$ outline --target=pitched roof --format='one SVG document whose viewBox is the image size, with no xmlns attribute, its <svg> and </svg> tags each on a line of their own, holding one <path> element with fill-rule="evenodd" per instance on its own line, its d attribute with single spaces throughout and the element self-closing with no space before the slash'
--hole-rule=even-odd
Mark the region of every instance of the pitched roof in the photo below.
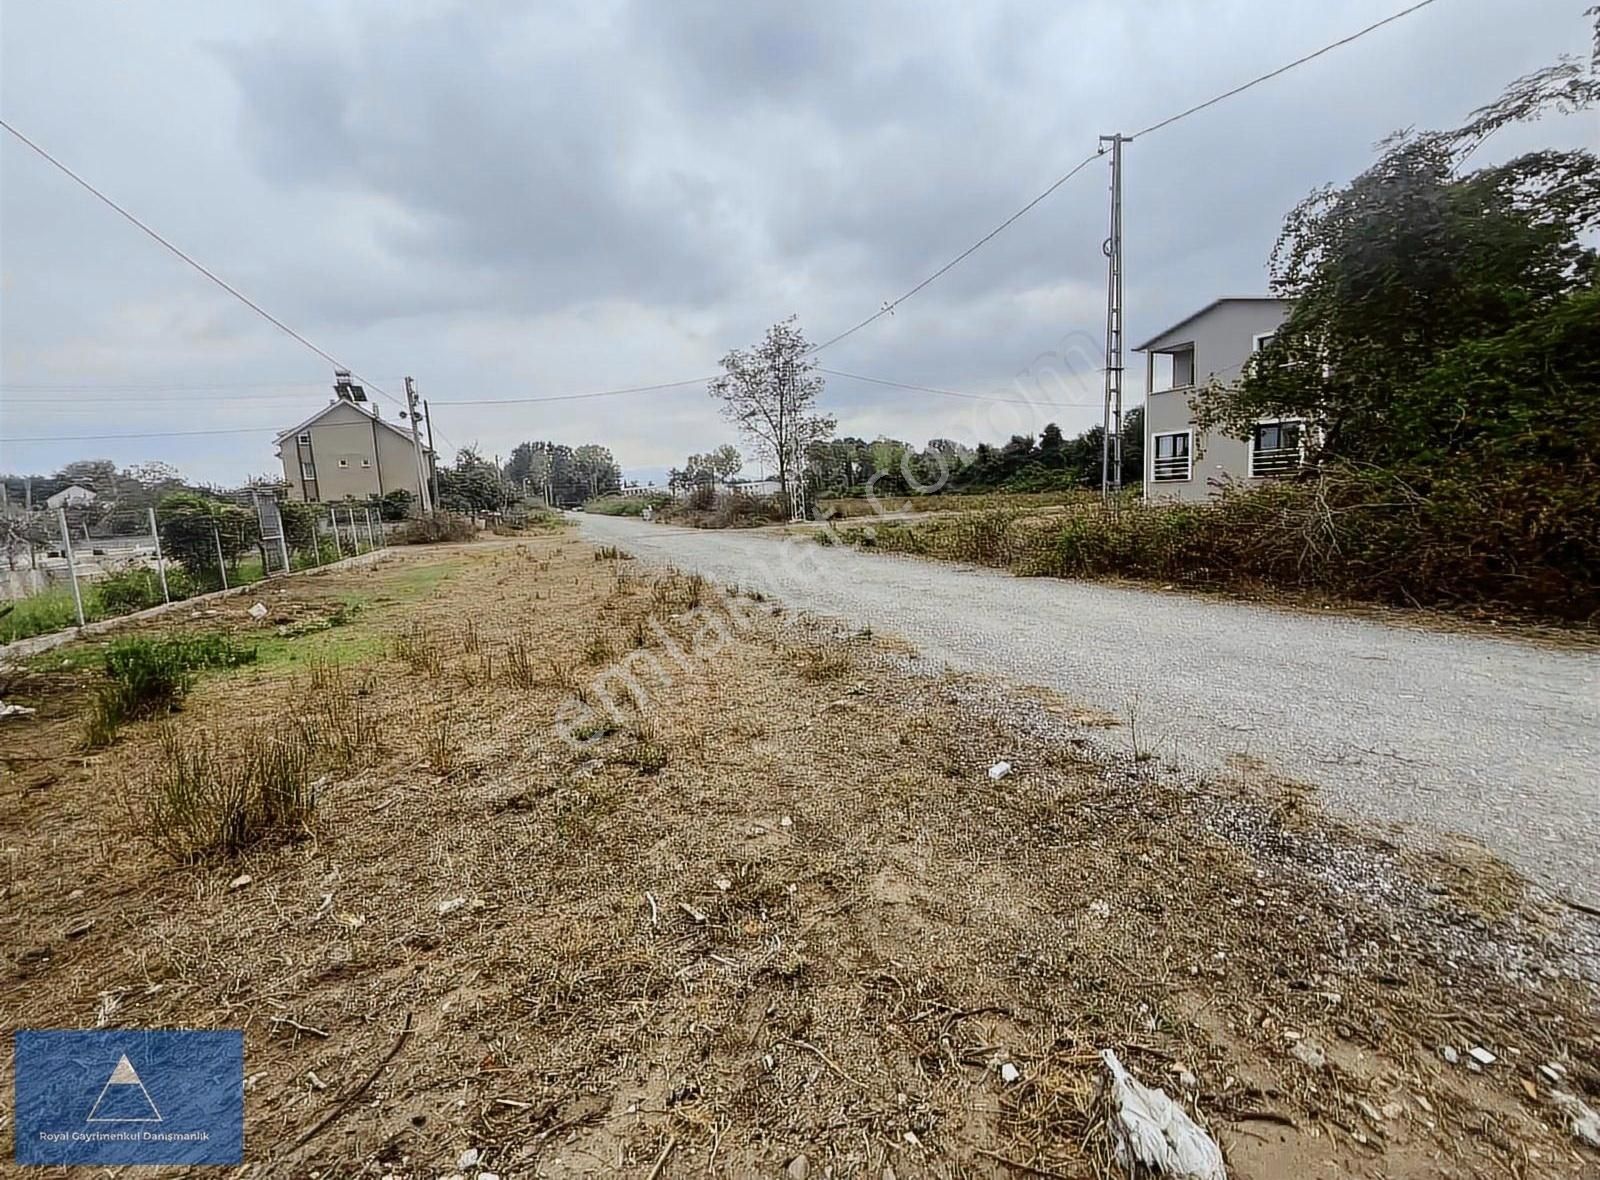
<svg viewBox="0 0 1600 1180">
<path fill-rule="evenodd" d="M 318 421 L 334 409 L 343 406 L 349 406 L 375 423 L 399 435 L 408 442 L 412 441 L 411 433 L 379 417 L 374 413 L 370 414 L 353 403 L 340 399 L 336 399 L 303 421 L 277 434 L 274 439 L 274 445 L 281 445 L 284 440 L 303 431 Z M 420 447 L 425 452 L 430 450 L 424 440 Z"/>
<path fill-rule="evenodd" d="M 1225 303 L 1253 302 L 1262 303 L 1289 303 L 1293 300 L 1272 296 L 1258 296 L 1254 297 L 1221 297 L 1214 300 L 1150 337 L 1145 343 L 1135 346 L 1131 351 L 1140 352 L 1145 351 L 1153 344 Z"/>
</svg>

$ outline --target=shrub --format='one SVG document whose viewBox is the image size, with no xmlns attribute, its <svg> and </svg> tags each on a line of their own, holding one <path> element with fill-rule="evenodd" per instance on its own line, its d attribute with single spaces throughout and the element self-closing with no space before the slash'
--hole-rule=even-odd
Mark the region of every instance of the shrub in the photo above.
<svg viewBox="0 0 1600 1180">
<path fill-rule="evenodd" d="M 94 584 L 94 590 L 108 615 L 122 615 L 160 605 L 164 601 L 157 572 L 152 568 L 133 566 L 107 575 Z"/>
<path fill-rule="evenodd" d="M 440 511 L 420 519 L 409 521 L 397 528 L 390 539 L 397 544 L 426 544 L 472 540 L 476 535 L 476 527 L 469 518 L 449 512 Z"/>
<path fill-rule="evenodd" d="M 123 723 L 175 710 L 192 685 L 195 670 L 238 666 L 255 661 L 256 649 L 240 646 L 222 634 L 207 634 L 158 640 L 139 637 L 117 640 L 104 652 L 104 671 L 110 683 L 100 685 L 92 697 L 84 725 L 84 742 L 92 748 L 111 744 Z"/>
</svg>

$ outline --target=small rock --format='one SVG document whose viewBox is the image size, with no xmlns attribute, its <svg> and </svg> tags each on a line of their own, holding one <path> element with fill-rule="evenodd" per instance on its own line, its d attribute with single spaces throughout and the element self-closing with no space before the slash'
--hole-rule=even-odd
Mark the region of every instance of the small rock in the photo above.
<svg viewBox="0 0 1600 1180">
<path fill-rule="evenodd" d="M 1497 1060 L 1496 1056 L 1481 1046 L 1475 1046 L 1469 1052 L 1469 1056 L 1480 1065 L 1486 1067 L 1494 1064 Z"/>
<path fill-rule="evenodd" d="M 1326 1058 L 1324 1052 L 1313 1040 L 1303 1039 L 1294 1042 L 1291 1046 L 1289 1051 L 1291 1056 L 1311 1070 L 1321 1070 L 1326 1065 Z"/>
<path fill-rule="evenodd" d="M 1012 1084 L 1020 1080 L 1021 1074 L 1017 1067 L 1011 1062 L 1005 1062 L 1000 1068 L 1000 1075 L 1004 1083 L 1008 1084 Z"/>
<path fill-rule="evenodd" d="M 467 904 L 467 899 L 463 897 L 455 897 L 440 902 L 437 908 L 439 916 L 445 916 L 464 908 Z"/>
<path fill-rule="evenodd" d="M 1553 1096 L 1558 1105 L 1565 1109 L 1568 1115 L 1570 1132 L 1576 1138 L 1592 1147 L 1600 1148 L 1600 1115 L 1575 1095 L 1564 1093 L 1558 1093 Z"/>
<path fill-rule="evenodd" d="M 1556 1063 L 1547 1063 L 1539 1067 L 1541 1074 L 1549 1081 L 1553 1083 L 1558 1083 L 1563 1079 L 1564 1073 L 1563 1067 Z"/>
<path fill-rule="evenodd" d="M 242 874 L 229 882 L 229 890 L 237 890 L 247 886 L 252 883 L 253 878 L 248 874 Z"/>
<path fill-rule="evenodd" d="M 1440 1051 L 1443 1058 L 1449 1065 L 1456 1065 L 1459 1061 L 1459 1053 L 1451 1046 L 1446 1045 L 1442 1047 Z"/>
<path fill-rule="evenodd" d="M 790 1160 L 786 1168 L 786 1175 L 793 1180 L 807 1180 L 810 1174 L 810 1166 L 808 1158 L 802 1153 Z"/>
<path fill-rule="evenodd" d="M 265 618 L 269 612 L 269 608 L 264 604 L 258 601 L 248 609 L 249 616 L 258 621 Z"/>
<path fill-rule="evenodd" d="M 731 880 L 725 877 L 720 877 L 715 879 L 714 884 L 719 891 L 726 892 L 731 888 L 732 884 Z"/>
<path fill-rule="evenodd" d="M 1530 1080 L 1525 1078 L 1521 1080 L 1521 1085 L 1526 1095 L 1530 1099 L 1537 1099 L 1538 1093 L 1536 1084 Z"/>
<path fill-rule="evenodd" d="M 780 820 L 780 827 L 785 828 L 790 828 L 793 824 L 792 818 L 788 816 L 783 816 Z"/>
<path fill-rule="evenodd" d="M 1177 1075 L 1180 1086 L 1188 1090 L 1194 1090 L 1198 1088 L 1198 1078 L 1192 1072 L 1187 1069 L 1181 1069 Z"/>
<path fill-rule="evenodd" d="M 1088 909 L 1093 916 L 1103 921 L 1109 919 L 1111 912 L 1110 903 L 1103 899 L 1097 899 L 1089 904 Z"/>
<path fill-rule="evenodd" d="M 1400 1118 L 1404 1111 L 1404 1107 L 1402 1103 L 1398 1101 L 1391 1101 L 1380 1108 L 1381 1113 L 1386 1120 L 1394 1120 Z"/>
<path fill-rule="evenodd" d="M 500 1180 L 499 1174 L 488 1171 L 480 1171 L 476 1180 Z"/>
<path fill-rule="evenodd" d="M 457 1166 L 463 1170 L 477 1166 L 480 1158 L 480 1151 L 475 1148 L 468 1148 L 458 1157 Z"/>
<path fill-rule="evenodd" d="M 1382 1115 L 1371 1103 L 1364 1099 L 1359 1099 L 1357 1105 L 1366 1116 L 1375 1124 L 1380 1124 L 1384 1121 Z"/>
<path fill-rule="evenodd" d="M 914 1131 L 908 1130 L 903 1135 L 904 1140 L 909 1146 L 916 1147 L 921 1147 L 920 1140 Z"/>
<path fill-rule="evenodd" d="M 75 889 L 67 895 L 67 900 L 72 901 L 80 899 L 84 896 L 84 890 L 80 889 Z"/>
<path fill-rule="evenodd" d="M 1012 771 L 1012 764 L 1007 761 L 1000 761 L 990 766 L 988 774 L 992 781 L 998 781 L 1009 775 Z"/>
</svg>

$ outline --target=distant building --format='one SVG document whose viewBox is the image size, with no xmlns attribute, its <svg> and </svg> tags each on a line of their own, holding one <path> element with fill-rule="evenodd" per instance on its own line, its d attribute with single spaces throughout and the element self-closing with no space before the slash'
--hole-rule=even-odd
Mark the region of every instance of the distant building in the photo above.
<svg viewBox="0 0 1600 1180">
<path fill-rule="evenodd" d="M 1192 397 L 1212 379 L 1235 381 L 1249 357 L 1271 339 L 1290 311 L 1292 301 L 1276 298 L 1219 298 L 1134 349 L 1147 355 L 1144 452 L 1145 458 L 1144 489 L 1147 500 L 1202 501 L 1213 495 L 1220 480 L 1252 481 L 1294 474 L 1304 463 L 1305 424 L 1297 420 L 1265 420 L 1256 424 L 1249 439 L 1201 433 L 1194 424 Z"/>
<path fill-rule="evenodd" d="M 98 497 L 93 490 L 73 484 L 46 498 L 45 504 L 48 509 L 82 507 L 95 503 Z"/>
<path fill-rule="evenodd" d="M 349 372 L 336 372 L 335 399 L 316 414 L 280 433 L 275 439 L 289 499 L 312 503 L 338 502 L 350 498 L 362 500 L 400 490 L 409 491 L 417 505 L 421 503 L 419 464 L 410 429 L 384 421 L 368 403 L 363 387 L 351 383 Z M 432 476 L 434 456 L 424 443 L 422 471 Z"/>
</svg>

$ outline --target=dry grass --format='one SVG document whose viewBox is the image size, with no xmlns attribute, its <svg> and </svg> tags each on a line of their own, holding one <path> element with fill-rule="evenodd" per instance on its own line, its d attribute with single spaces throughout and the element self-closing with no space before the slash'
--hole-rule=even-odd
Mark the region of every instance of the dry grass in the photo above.
<svg viewBox="0 0 1600 1180">
<path fill-rule="evenodd" d="M 129 840 L 128 820 L 99 806 L 105 780 L 160 757 L 162 731 L 140 722 L 95 766 L 71 754 L 83 687 L 54 679 L 17 747 L 29 755 L 0 798 L 7 914 L 0 1002 L 16 1025 L 91 1025 L 108 1004 L 130 1027 L 243 1026 L 252 1084 L 246 1139 L 259 1176 L 447 1174 L 469 1145 L 501 1176 L 775 1176 L 802 1153 L 813 1177 L 982 1177 L 1110 1175 L 1096 1107 L 1096 1050 L 1112 1046 L 1143 1079 L 1179 1095 L 1220 1133 L 1237 1177 L 1340 1174 L 1580 1176 L 1583 1165 L 1558 1128 L 1536 1065 L 1562 1060 L 1575 1090 L 1600 1091 L 1600 1037 L 1591 990 L 1567 976 L 1559 929 L 1502 870 L 1410 861 L 1255 777 L 1178 791 L 1150 774 L 1094 768 L 1023 699 L 962 680 L 906 677 L 878 639 L 834 644 L 763 610 L 707 665 L 682 669 L 619 723 L 598 709 L 581 748 L 559 741 L 552 728 L 597 671 L 577 658 L 601 614 L 612 635 L 660 626 L 686 652 L 691 603 L 722 611 L 720 592 L 670 573 L 621 596 L 607 566 L 553 538 L 467 549 L 449 592 L 376 607 L 341 632 L 390 636 L 366 681 L 345 671 L 268 668 L 200 681 L 178 723 L 193 758 L 221 757 L 237 716 L 290 719 L 327 696 L 309 782 L 318 783 L 308 841 L 256 840 L 235 864 L 183 868 Z M 392 1049 L 407 1018 L 414 1031 L 371 1089 L 307 1146 L 293 1146 Z M 403 565 L 309 580 L 297 594 L 384 593 Z M 1489 1045 L 1502 1065 L 1478 1075 L 1439 1060 L 1439 1045 Z M 426 634 L 458 635 L 465 614 L 481 629 L 484 653 L 433 649 Z M 536 674 L 524 688 L 461 669 L 509 663 L 516 648 Z M 1290 1057 L 1291 1035 L 1321 1044 L 1328 1064 L 1313 1072 Z M 998 784 L 985 771 L 1002 755 L 1018 769 Z"/>
</svg>

